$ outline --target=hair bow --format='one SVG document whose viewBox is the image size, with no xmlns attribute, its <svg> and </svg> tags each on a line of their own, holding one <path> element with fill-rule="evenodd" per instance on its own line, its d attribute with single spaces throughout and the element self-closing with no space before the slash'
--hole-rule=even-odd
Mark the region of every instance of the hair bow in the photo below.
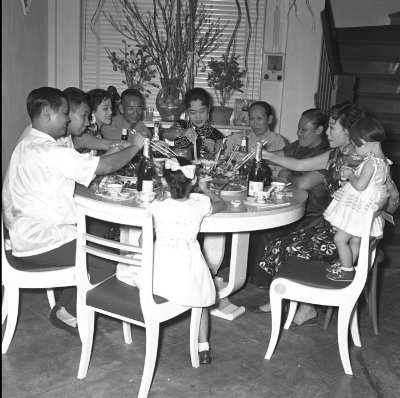
<svg viewBox="0 0 400 398">
<path fill-rule="evenodd" d="M 191 165 L 181 166 L 176 158 L 169 158 L 171 159 L 166 159 L 165 165 L 165 169 L 169 169 L 173 171 L 177 171 L 179 170 L 183 173 L 185 177 L 192 180 L 194 178 L 195 174 L 195 169 L 196 169 L 195 165 Z"/>
</svg>

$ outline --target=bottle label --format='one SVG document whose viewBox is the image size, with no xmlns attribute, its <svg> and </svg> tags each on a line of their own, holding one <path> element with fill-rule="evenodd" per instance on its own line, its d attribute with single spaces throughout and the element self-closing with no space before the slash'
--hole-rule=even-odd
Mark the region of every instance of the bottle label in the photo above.
<svg viewBox="0 0 400 398">
<path fill-rule="evenodd" d="M 159 127 L 155 125 L 154 128 L 153 140 L 159 140 Z"/>
<path fill-rule="evenodd" d="M 258 192 L 262 192 L 264 183 L 261 181 L 262 182 L 249 181 L 248 194 L 248 196 L 255 196 L 255 193 Z"/>
<path fill-rule="evenodd" d="M 154 190 L 154 184 L 153 180 L 143 180 L 142 183 L 142 192 L 153 192 Z"/>
</svg>

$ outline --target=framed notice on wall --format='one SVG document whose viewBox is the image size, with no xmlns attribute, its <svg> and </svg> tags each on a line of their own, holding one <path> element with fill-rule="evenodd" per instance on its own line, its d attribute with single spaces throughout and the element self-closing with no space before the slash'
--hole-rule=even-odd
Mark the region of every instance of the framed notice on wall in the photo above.
<svg viewBox="0 0 400 398">
<path fill-rule="evenodd" d="M 31 4 L 32 2 L 32 0 L 21 0 L 24 15 L 27 15 Z"/>
</svg>

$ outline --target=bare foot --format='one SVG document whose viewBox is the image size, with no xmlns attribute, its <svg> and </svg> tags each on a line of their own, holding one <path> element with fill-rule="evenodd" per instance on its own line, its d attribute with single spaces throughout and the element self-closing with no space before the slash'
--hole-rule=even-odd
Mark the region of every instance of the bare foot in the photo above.
<svg viewBox="0 0 400 398">
<path fill-rule="evenodd" d="M 267 312 L 271 312 L 271 307 L 270 303 L 267 303 L 259 307 L 260 310 L 267 313 Z"/>
<path fill-rule="evenodd" d="M 296 314 L 293 321 L 296 325 L 301 325 L 309 320 L 313 319 L 317 317 L 317 312 L 314 306 L 309 304 L 301 303 L 298 307 Z"/>
</svg>

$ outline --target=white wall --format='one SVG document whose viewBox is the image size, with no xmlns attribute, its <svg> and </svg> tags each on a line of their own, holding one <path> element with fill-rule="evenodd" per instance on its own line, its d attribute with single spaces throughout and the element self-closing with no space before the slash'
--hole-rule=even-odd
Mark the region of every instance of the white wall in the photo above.
<svg viewBox="0 0 400 398">
<path fill-rule="evenodd" d="M 275 108 L 277 122 L 275 126 L 275 131 L 280 133 L 291 141 L 296 140 L 297 126 L 301 113 L 305 110 L 314 106 L 314 94 L 317 89 L 322 32 L 320 20 L 320 12 L 324 8 L 325 0 L 310 0 L 310 4 L 315 17 L 315 25 L 313 29 L 313 20 L 304 0 L 297 0 L 297 18 L 293 7 L 289 13 L 289 1 L 280 1 L 281 6 L 280 15 L 280 33 L 281 43 L 276 50 L 285 54 L 284 77 L 283 82 L 263 80 L 261 91 L 261 99 L 271 104 Z M 264 51 L 271 52 L 275 50 L 272 40 L 274 25 L 274 15 L 276 7 L 276 0 L 268 0 L 265 35 Z"/>
<path fill-rule="evenodd" d="M 48 59 L 49 67 L 49 77 L 48 75 L 49 86 L 56 87 L 62 90 L 68 87 L 81 87 L 81 79 L 80 75 L 81 67 L 81 26 L 82 22 L 81 13 L 81 0 L 50 0 L 48 9 L 49 19 L 48 29 L 49 33 L 49 55 Z"/>
<path fill-rule="evenodd" d="M 320 13 L 324 7 L 325 0 L 311 0 L 310 2 L 315 18 L 315 26 L 313 30 L 312 17 L 304 3 L 304 1 L 300 0 L 298 7 L 298 19 L 292 11 L 289 18 L 286 53 L 285 78 L 282 101 L 280 133 L 292 141 L 297 140 L 297 125 L 302 112 L 307 109 L 315 107 L 314 100 L 314 95 L 317 90 L 319 73 L 322 33 L 322 29 L 320 19 Z"/>
<path fill-rule="evenodd" d="M 2 178 L 4 178 L 12 152 L 23 130 L 30 123 L 26 108 L 26 99 L 28 94 L 32 89 L 47 85 L 47 57 L 48 35 L 47 31 L 48 21 L 47 10 L 48 0 L 33 0 L 28 15 L 24 15 L 20 0 L 2 0 L 2 134 Z"/>
</svg>

